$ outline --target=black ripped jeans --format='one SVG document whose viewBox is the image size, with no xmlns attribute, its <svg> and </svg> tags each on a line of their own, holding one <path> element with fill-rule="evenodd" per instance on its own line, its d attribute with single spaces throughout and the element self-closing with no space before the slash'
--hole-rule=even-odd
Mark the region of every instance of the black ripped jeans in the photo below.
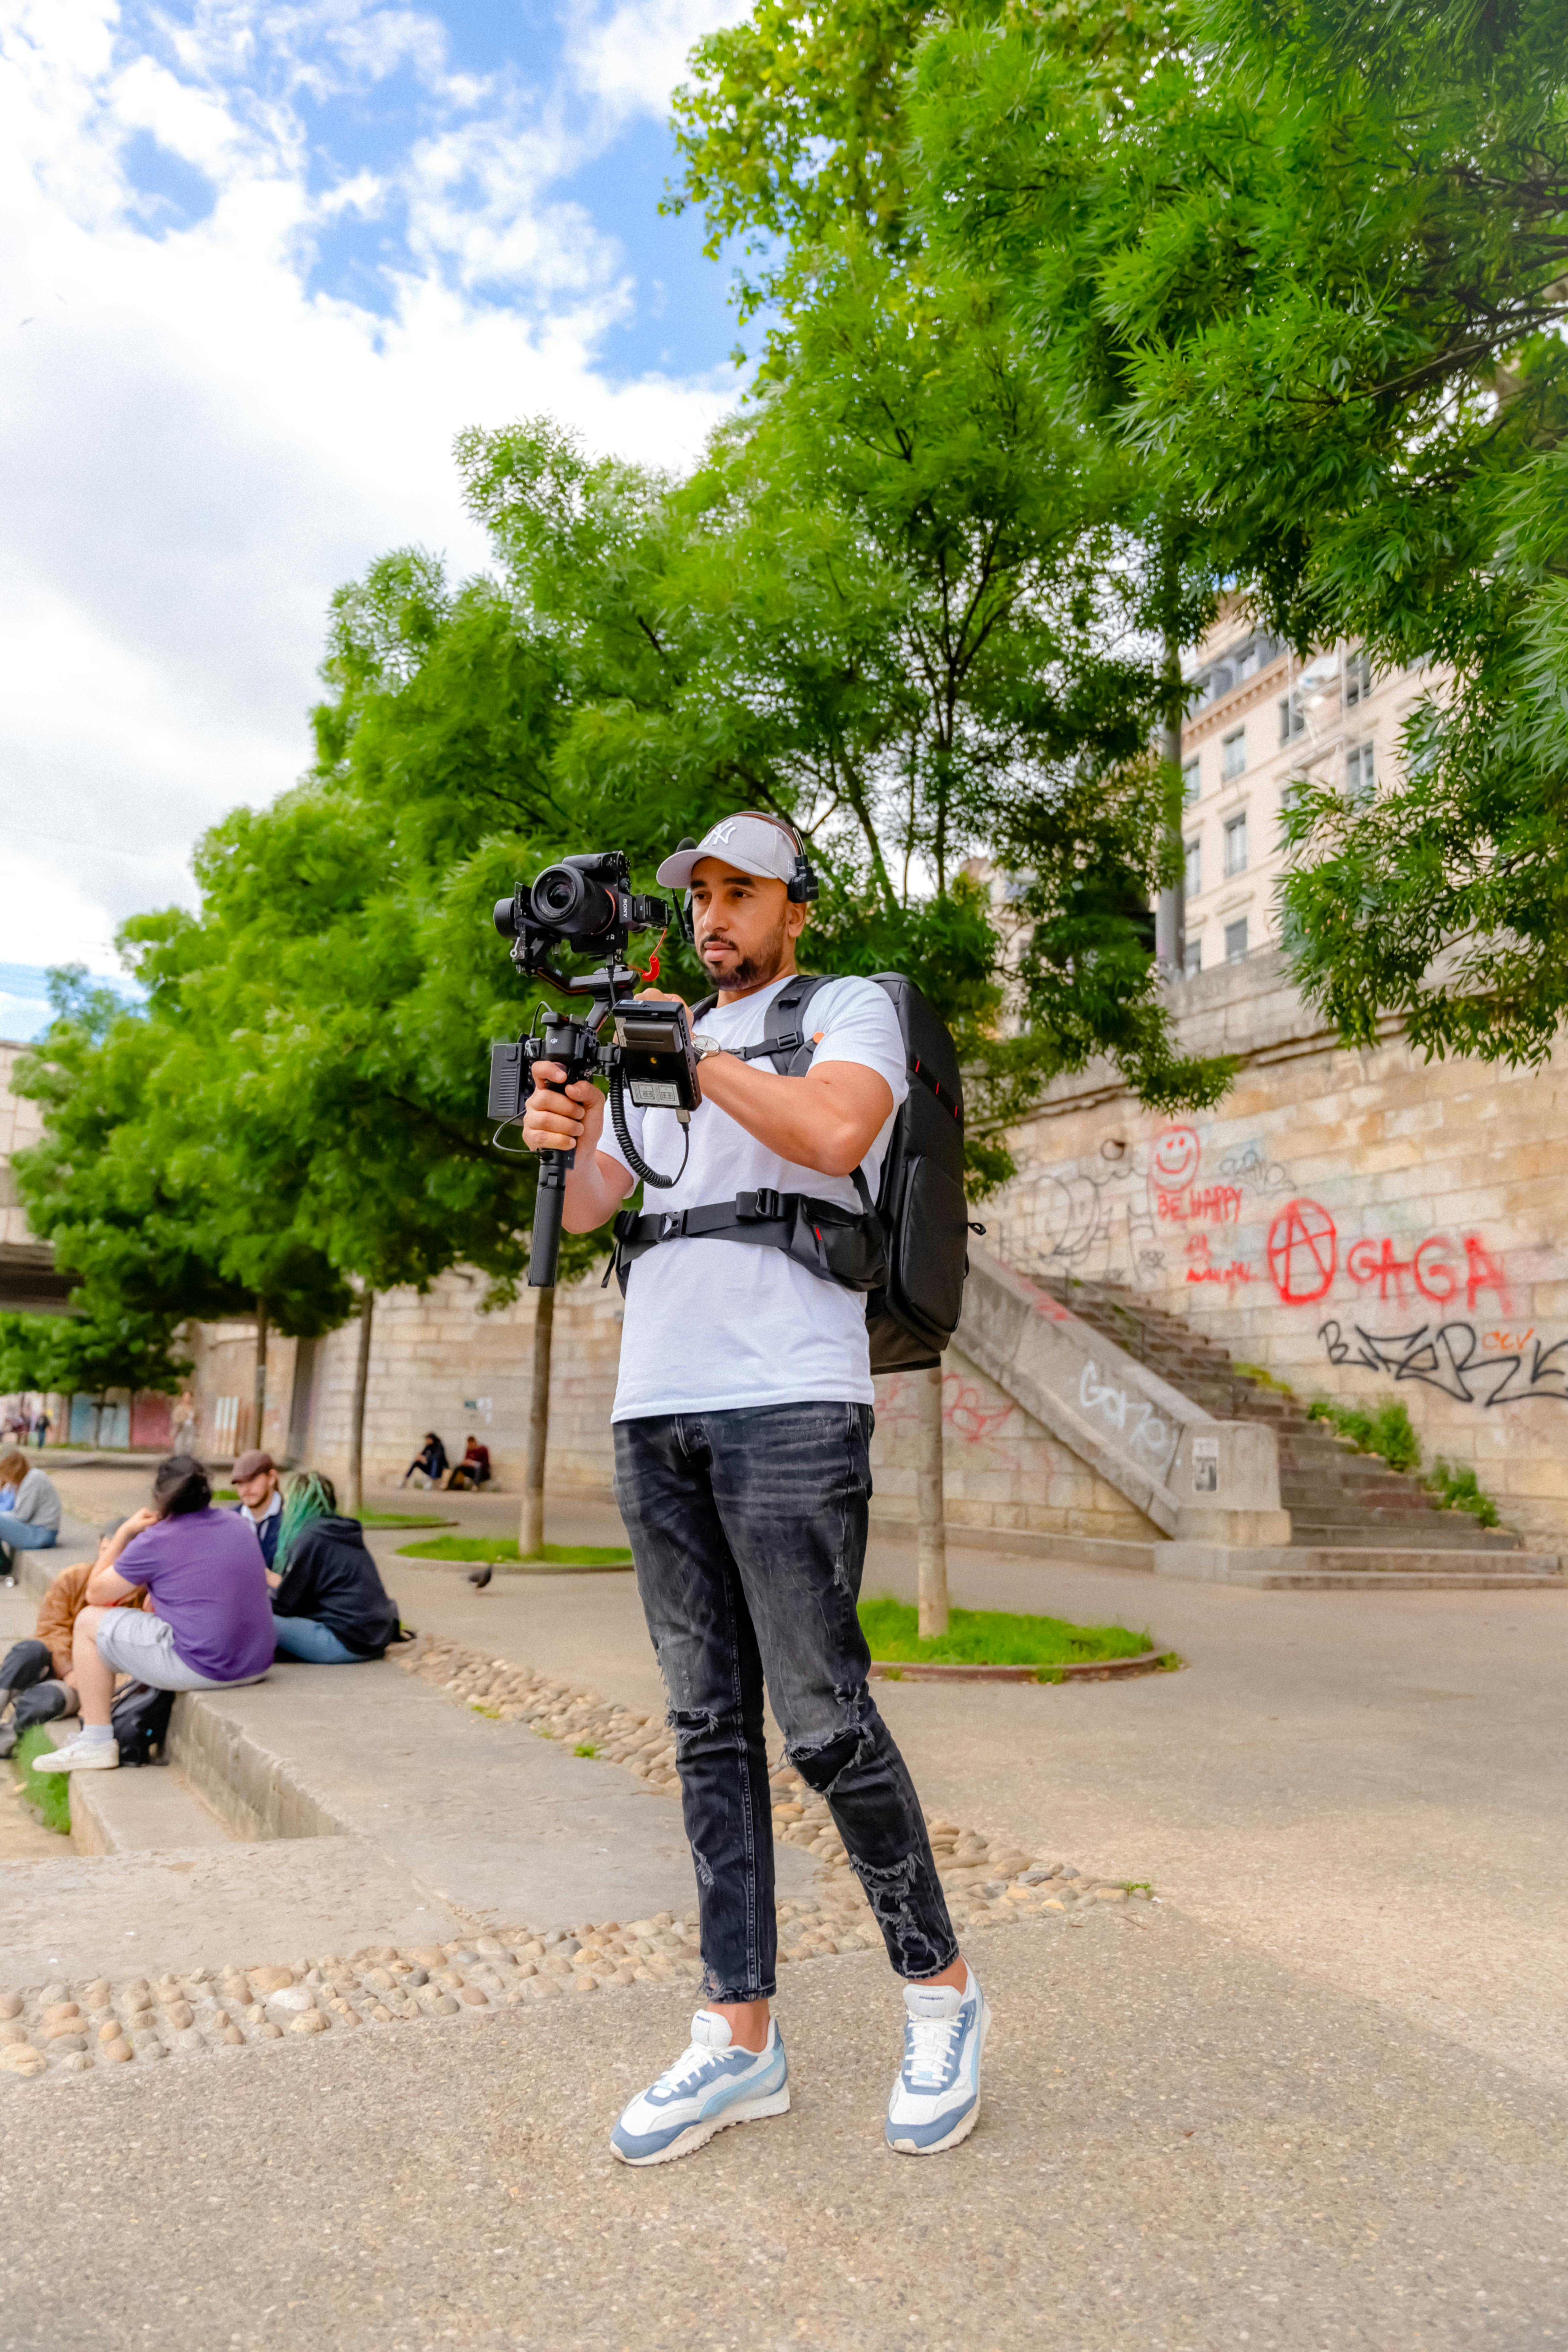
<svg viewBox="0 0 1568 2352">
<path fill-rule="evenodd" d="M 771 1800 L 764 1744 L 763 1679 L 795 1768 L 826 1800 L 900 1975 L 916 1979 L 942 1973 L 958 1951 L 910 1776 L 868 1692 L 869 1654 L 856 1614 L 868 1527 L 870 1407 L 844 1402 L 804 1403 L 644 1418 L 616 1423 L 616 1497 L 634 1549 L 640 1595 L 670 1703 L 685 1818 L 698 1880 L 706 2000 L 736 2003 L 771 1997 L 775 1988 L 776 1944 Z"/>
</svg>

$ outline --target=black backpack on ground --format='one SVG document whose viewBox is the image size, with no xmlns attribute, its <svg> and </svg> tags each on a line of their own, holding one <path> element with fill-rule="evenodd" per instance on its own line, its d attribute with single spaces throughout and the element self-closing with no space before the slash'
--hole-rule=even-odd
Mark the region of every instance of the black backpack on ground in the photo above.
<svg viewBox="0 0 1568 2352">
<path fill-rule="evenodd" d="M 934 1367 L 958 1323 L 968 1267 L 962 1076 L 951 1034 L 914 984 L 896 973 L 873 976 L 895 1007 L 905 1048 L 910 1090 L 894 1117 L 875 1203 L 860 1169 L 853 1172 L 862 1208 L 858 1213 L 804 1194 L 742 1193 L 727 1203 L 616 1216 L 615 1268 L 624 1295 L 629 1265 L 660 1241 L 702 1235 L 781 1249 L 819 1277 L 866 1293 L 871 1370 L 879 1373 Z M 836 975 L 796 975 L 771 1001 L 762 1043 L 737 1050 L 738 1059 L 770 1058 L 782 1075 L 804 1075 L 816 1045 L 805 1017 L 811 1000 Z M 694 1021 L 711 1007 L 711 997 L 694 1008 Z"/>
<path fill-rule="evenodd" d="M 134 1682 L 119 1692 L 111 1706 L 111 1727 L 119 1749 L 121 1766 L 143 1766 L 169 1761 L 163 1751 L 175 1694 Z M 160 1752 L 155 1759 L 152 1752 L 155 1747 Z"/>
</svg>

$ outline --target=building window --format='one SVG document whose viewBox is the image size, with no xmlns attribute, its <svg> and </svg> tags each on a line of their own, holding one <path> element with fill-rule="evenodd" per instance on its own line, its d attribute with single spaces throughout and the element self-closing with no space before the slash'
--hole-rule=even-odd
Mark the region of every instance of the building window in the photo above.
<svg viewBox="0 0 1568 2352">
<path fill-rule="evenodd" d="M 1225 960 L 1229 962 L 1245 959 L 1247 953 L 1247 919 L 1244 918 L 1225 927 Z"/>
<path fill-rule="evenodd" d="M 1247 866 L 1247 815 L 1245 811 L 1227 822 L 1224 828 L 1224 849 L 1223 876 L 1227 878 L 1244 872 Z"/>
<path fill-rule="evenodd" d="M 1343 701 L 1346 709 L 1354 707 L 1367 698 L 1372 689 L 1372 672 L 1369 654 L 1363 648 L 1344 656 L 1344 677 Z"/>
<path fill-rule="evenodd" d="M 1184 943 L 1184 975 L 1187 977 L 1196 976 L 1202 970 L 1202 939 L 1191 939 Z"/>
<path fill-rule="evenodd" d="M 1346 754 L 1346 794 L 1353 803 L 1373 798 L 1375 787 L 1374 750 L 1373 743 L 1369 741 L 1352 748 Z"/>
<path fill-rule="evenodd" d="M 1296 694 L 1291 694 L 1279 702 L 1279 742 L 1284 744 L 1303 734 L 1306 729 L 1305 716 Z"/>
<path fill-rule="evenodd" d="M 1222 739 L 1221 763 L 1221 781 L 1227 781 L 1242 773 L 1247 766 L 1246 730 L 1242 727 Z"/>
<path fill-rule="evenodd" d="M 1185 860 L 1184 888 L 1187 898 L 1194 898 L 1202 892 L 1202 835 L 1186 840 L 1184 845 Z"/>
<path fill-rule="evenodd" d="M 1183 791 L 1183 807 L 1189 807 L 1196 802 L 1201 789 L 1200 759 L 1195 756 L 1183 763 L 1181 772 Z"/>
</svg>

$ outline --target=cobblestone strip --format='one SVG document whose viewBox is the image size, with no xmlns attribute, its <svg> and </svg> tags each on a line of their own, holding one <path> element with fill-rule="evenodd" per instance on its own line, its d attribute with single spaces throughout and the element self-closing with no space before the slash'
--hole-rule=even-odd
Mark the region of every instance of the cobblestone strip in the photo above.
<svg viewBox="0 0 1568 2352">
<path fill-rule="evenodd" d="M 696 1990 L 700 1974 L 697 1916 L 661 1913 L 648 1919 L 585 1923 L 574 1931 L 500 1930 L 436 1946 L 365 1948 L 353 1954 L 110 1981 L 105 1979 L 0 1993 L 0 2084 L 164 2059 L 178 2053 L 234 2053 L 248 2044 L 437 2018 L 483 2015 L 636 1983 L 679 1983 Z M 676 1791 L 673 1742 L 661 1720 L 611 1705 L 567 1684 L 429 1639 L 400 1663 L 455 1699 L 499 1719 L 519 1719 L 630 1770 L 656 1790 Z M 1008 1918 L 1050 1916 L 1072 1925 L 1123 1906 L 1134 1919 L 1149 1890 L 1100 1881 L 931 1816 L 929 1832 L 956 1927 L 966 1938 Z M 779 1904 L 780 1960 L 786 1964 L 883 1946 L 822 1801 L 785 1765 L 773 1771 L 775 1834 L 814 1853 L 822 1866 L 816 1894 Z"/>
</svg>

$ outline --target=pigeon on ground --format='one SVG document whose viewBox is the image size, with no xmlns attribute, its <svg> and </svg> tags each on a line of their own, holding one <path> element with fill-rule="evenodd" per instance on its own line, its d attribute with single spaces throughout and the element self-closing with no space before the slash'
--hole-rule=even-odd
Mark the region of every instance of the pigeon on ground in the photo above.
<svg viewBox="0 0 1568 2352">
<path fill-rule="evenodd" d="M 484 1590 L 491 1580 L 494 1570 L 491 1565 L 487 1564 L 482 1567 L 470 1571 L 467 1580 L 478 1590 Z"/>
</svg>

